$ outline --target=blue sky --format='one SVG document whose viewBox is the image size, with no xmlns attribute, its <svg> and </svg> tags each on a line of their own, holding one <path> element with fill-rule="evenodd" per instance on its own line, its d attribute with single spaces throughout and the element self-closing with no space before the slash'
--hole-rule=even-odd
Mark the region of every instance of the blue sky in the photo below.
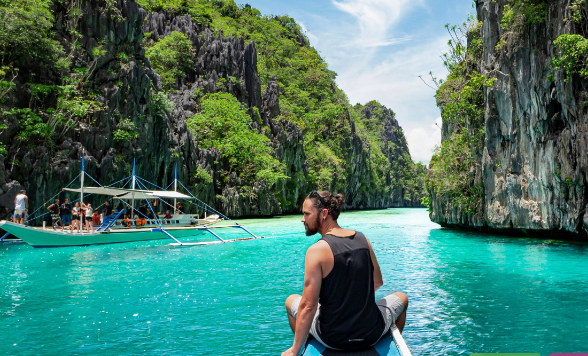
<svg viewBox="0 0 588 356">
<path fill-rule="evenodd" d="M 246 0 L 250 5 L 260 10 L 263 14 L 288 15 L 294 18 L 303 28 L 312 45 L 317 49 L 328 64 L 338 74 L 337 85 L 346 92 L 352 104 L 376 100 L 395 111 L 406 136 L 413 159 L 428 164 L 434 147 L 440 142 L 440 112 L 435 103 L 434 90 L 422 83 L 418 76 L 428 77 L 430 71 L 440 78 L 447 76 L 440 57 L 446 50 L 449 37 L 444 27 L 446 23 L 459 24 L 465 21 L 470 13 L 475 13 L 470 0 L 318 0 L 314 1 L 256 0 Z"/>
</svg>

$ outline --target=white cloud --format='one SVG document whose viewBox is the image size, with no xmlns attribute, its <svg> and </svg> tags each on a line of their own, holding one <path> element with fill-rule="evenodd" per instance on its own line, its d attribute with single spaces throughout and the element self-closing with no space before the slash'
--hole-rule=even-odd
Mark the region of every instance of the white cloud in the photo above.
<svg viewBox="0 0 588 356">
<path fill-rule="evenodd" d="M 351 15 L 357 19 L 360 31 L 360 35 L 353 41 L 358 45 L 368 47 L 377 47 L 376 44 L 380 44 L 388 42 L 386 39 L 388 30 L 412 7 L 423 2 L 420 0 L 344 0 L 338 1 L 332 0 L 335 7 Z"/>
<path fill-rule="evenodd" d="M 391 108 L 398 113 L 403 104 L 408 103 L 412 108 L 405 113 L 412 112 L 415 108 L 415 101 L 427 101 L 435 105 L 433 97 L 434 91 L 426 86 L 420 79 L 419 74 L 424 76 L 431 71 L 442 76 L 446 71 L 443 67 L 439 57 L 446 47 L 446 37 L 439 37 L 430 41 L 409 47 L 397 52 L 391 53 L 387 55 L 370 59 L 370 66 L 350 63 L 346 71 L 340 74 L 337 80 L 338 84 L 346 91 L 352 102 L 364 102 L 374 99 L 390 104 L 395 104 Z"/>
<path fill-rule="evenodd" d="M 366 48 L 381 47 L 385 47 L 393 45 L 401 44 L 409 42 L 413 38 L 410 36 L 405 36 L 398 38 L 389 38 L 382 41 L 377 42 L 372 40 L 368 42 L 362 43 L 349 43 L 341 45 L 341 47 L 347 47 L 345 48 L 354 47 Z"/>
<path fill-rule="evenodd" d="M 414 26 L 420 26 L 407 16 L 418 7 L 424 8 L 424 0 L 332 0 L 332 4 L 339 10 L 352 17 L 321 17 L 314 20 L 325 30 L 315 32 L 321 41 L 320 49 L 330 68 L 339 74 L 336 80 L 339 87 L 344 90 L 352 104 L 376 100 L 394 111 L 397 119 L 407 136 L 413 160 L 429 164 L 434 146 L 440 142 L 440 136 L 431 128 L 439 114 L 434 97 L 435 91 L 427 86 L 419 79 L 419 75 L 426 77 L 431 70 L 437 77 L 443 78 L 447 73 L 440 58 L 447 48 L 448 35 L 442 30 L 436 33 L 417 31 Z"/>
<path fill-rule="evenodd" d="M 385 56 L 372 59 L 369 65 L 358 65 L 352 64 L 337 80 L 339 86 L 345 90 L 352 104 L 359 102 L 364 103 L 374 99 L 392 109 L 396 114 L 396 118 L 406 134 L 412 159 L 418 162 L 429 163 L 434 146 L 440 142 L 440 122 L 437 129 L 433 128 L 440 111 L 436 106 L 434 96 L 434 90 L 426 86 L 418 76 L 422 75 L 425 80 L 428 72 L 433 71 L 438 77 L 444 77 L 446 71 L 443 67 L 439 56 L 446 47 L 446 38 L 438 38 L 427 42 L 412 46 Z"/>
<path fill-rule="evenodd" d="M 422 127 L 418 127 L 411 130 L 406 134 L 406 137 L 411 155 L 414 161 L 429 164 L 435 146 L 440 144 L 441 140 L 441 125 L 442 121 L 441 117 L 438 117 L 433 125 L 426 129 Z"/>
</svg>

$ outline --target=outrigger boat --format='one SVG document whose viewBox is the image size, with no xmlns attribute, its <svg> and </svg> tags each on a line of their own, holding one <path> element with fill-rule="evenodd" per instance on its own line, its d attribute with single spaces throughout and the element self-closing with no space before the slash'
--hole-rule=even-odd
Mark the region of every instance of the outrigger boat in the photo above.
<svg viewBox="0 0 588 356">
<path fill-rule="evenodd" d="M 79 246 L 163 239 L 169 239 L 173 240 L 172 246 L 182 246 L 212 244 L 262 238 L 250 233 L 246 228 L 223 215 L 195 197 L 177 178 L 177 164 L 174 179 L 174 191 L 146 189 L 145 182 L 159 188 L 154 184 L 136 176 L 134 162 L 132 175 L 114 184 L 127 180 L 126 184 L 121 188 L 110 186 L 84 187 L 84 179 L 86 175 L 100 185 L 97 181 L 85 172 L 84 167 L 85 154 L 82 159 L 82 169 L 80 175 L 80 188 L 68 188 L 77 178 L 61 191 L 80 193 L 79 201 L 92 194 L 111 196 L 120 200 L 135 215 L 141 218 L 143 224 L 137 224 L 137 219 L 123 219 L 127 210 L 123 209 L 105 217 L 95 232 L 74 232 L 67 230 L 56 230 L 22 225 L 6 221 L 0 221 L 0 228 L 4 230 L 34 247 L 46 247 Z M 153 207 L 148 201 L 155 198 L 165 203 L 164 199 L 173 199 L 174 203 L 172 207 L 174 214 L 168 219 L 158 216 Z M 238 228 L 248 233 L 250 237 L 230 240 L 224 239 L 212 230 L 214 228 Z M 206 217 L 201 218 L 197 215 L 187 214 L 182 211 L 176 211 L 178 198 L 205 210 Z M 144 200 L 151 212 L 149 217 L 134 208 L 134 203 L 137 198 Z M 211 237 L 213 241 L 181 242 L 180 239 L 206 237 Z M 187 195 L 177 191 L 178 183 L 191 195 Z M 222 226 L 212 226 L 223 221 L 230 223 Z M 130 181 L 132 188 L 124 188 Z M 35 220 L 38 216 L 27 221 Z M 206 215 L 209 211 L 213 215 Z"/>
</svg>

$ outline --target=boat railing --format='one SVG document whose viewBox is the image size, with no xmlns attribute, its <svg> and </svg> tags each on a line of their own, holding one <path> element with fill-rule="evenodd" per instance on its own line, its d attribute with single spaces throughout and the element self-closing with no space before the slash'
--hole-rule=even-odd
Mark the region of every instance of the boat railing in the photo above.
<svg viewBox="0 0 588 356">
<path fill-rule="evenodd" d="M 118 211 L 113 214 L 104 217 L 102 225 L 96 230 L 100 232 L 108 230 L 111 226 L 115 224 L 116 220 L 125 212 L 125 209 L 121 209 L 123 210 Z"/>
</svg>

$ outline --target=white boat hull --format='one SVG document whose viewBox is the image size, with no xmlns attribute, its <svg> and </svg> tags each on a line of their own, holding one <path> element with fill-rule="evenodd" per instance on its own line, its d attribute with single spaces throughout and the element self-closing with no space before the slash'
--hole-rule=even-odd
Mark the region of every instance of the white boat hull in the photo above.
<svg viewBox="0 0 588 356">
<path fill-rule="evenodd" d="M 64 232 L 59 229 L 56 230 L 25 226 L 6 221 L 0 221 L 0 228 L 10 233 L 16 237 L 35 247 L 86 246 L 84 245 L 105 244 L 164 239 L 172 240 L 167 235 L 159 231 L 155 231 L 151 228 L 113 229 L 105 232 L 83 233 L 72 233 L 67 230 Z M 215 240 L 215 237 L 206 231 L 206 227 L 200 226 L 183 226 L 171 227 L 164 227 L 167 232 L 177 239 L 192 237 L 209 237 Z"/>
</svg>

